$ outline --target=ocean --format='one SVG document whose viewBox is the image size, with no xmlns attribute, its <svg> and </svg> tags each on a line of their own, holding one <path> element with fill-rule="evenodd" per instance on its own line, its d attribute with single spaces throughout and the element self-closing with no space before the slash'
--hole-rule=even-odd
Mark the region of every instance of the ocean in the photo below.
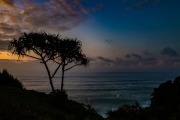
<svg viewBox="0 0 180 120">
<path fill-rule="evenodd" d="M 101 115 L 105 116 L 105 113 L 109 110 L 117 109 L 120 106 L 124 104 L 131 104 L 137 101 L 144 107 L 149 106 L 150 104 L 150 99 L 154 88 L 156 88 L 162 83 L 168 80 L 174 80 L 180 73 L 176 72 L 93 72 L 95 73 L 91 73 L 80 75 L 72 74 L 74 75 L 67 75 L 65 78 L 64 87 L 68 94 L 69 99 L 72 99 L 82 103 L 89 104 Z M 14 75 L 16 77 L 22 82 L 26 89 L 49 93 L 51 90 L 49 83 L 48 78 L 46 74 L 35 74 L 27 75 L 18 74 Z M 59 76 L 54 79 L 54 84 L 56 89 L 60 89 L 60 80 L 61 80 L 60 76 Z"/>
</svg>

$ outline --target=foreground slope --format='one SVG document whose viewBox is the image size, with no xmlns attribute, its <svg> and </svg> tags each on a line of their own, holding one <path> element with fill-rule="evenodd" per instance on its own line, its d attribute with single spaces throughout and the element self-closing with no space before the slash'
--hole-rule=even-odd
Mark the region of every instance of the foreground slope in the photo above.
<svg viewBox="0 0 180 120">
<path fill-rule="evenodd" d="M 47 94 L 34 91 L 31 91 L 14 87 L 12 87 L 4 86 L 0 85 L 0 120 L 102 120 L 103 118 L 97 114 L 96 113 L 92 108 L 88 109 L 88 107 L 84 105 L 71 100 L 65 99 L 64 99 L 60 96 L 53 94 L 47 95 Z"/>
</svg>

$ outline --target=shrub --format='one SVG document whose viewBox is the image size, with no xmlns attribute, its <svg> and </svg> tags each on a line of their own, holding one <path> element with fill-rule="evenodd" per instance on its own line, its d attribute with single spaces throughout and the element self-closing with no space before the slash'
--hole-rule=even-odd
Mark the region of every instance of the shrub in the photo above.
<svg viewBox="0 0 180 120">
<path fill-rule="evenodd" d="M 177 77 L 174 82 L 170 81 L 165 82 L 165 83 L 160 84 L 160 86 L 158 88 L 154 89 L 154 91 L 152 95 L 151 102 L 151 106 L 154 107 L 161 107 L 169 109 L 177 110 L 177 108 L 180 104 L 179 102 L 180 100 L 180 77 Z"/>
<path fill-rule="evenodd" d="M 62 107 L 60 108 L 65 108 L 66 105 L 68 100 L 68 96 L 65 90 L 61 91 L 59 90 L 55 90 L 55 91 L 50 93 L 49 96 L 50 100 L 49 98 L 51 104 L 57 108 Z"/>
<path fill-rule="evenodd" d="M 155 116 L 156 116 L 160 119 L 167 120 L 174 118 L 180 117 L 180 115 L 178 115 L 180 111 L 180 81 L 180 77 L 175 77 L 177 78 L 173 81 L 168 81 L 161 84 L 160 85 L 159 87 L 154 89 L 154 91 L 152 95 L 151 102 L 151 108 Z"/>
<path fill-rule="evenodd" d="M 146 110 L 146 109 L 141 107 L 138 102 L 133 103 L 135 104 L 129 105 L 124 105 L 118 108 L 117 110 L 113 111 L 108 111 L 107 116 L 107 120 L 148 120 L 148 116 Z"/>
<path fill-rule="evenodd" d="M 15 87 L 23 89 L 23 86 L 21 82 L 15 78 L 10 74 L 8 73 L 6 69 L 5 68 L 2 72 L 1 74 L 0 72 L 0 85 L 7 86 Z"/>
<path fill-rule="evenodd" d="M 68 96 L 65 90 L 61 91 L 59 90 L 55 90 L 55 91 L 50 93 L 50 96 L 54 99 L 59 100 L 57 101 L 62 100 L 68 100 Z"/>
</svg>

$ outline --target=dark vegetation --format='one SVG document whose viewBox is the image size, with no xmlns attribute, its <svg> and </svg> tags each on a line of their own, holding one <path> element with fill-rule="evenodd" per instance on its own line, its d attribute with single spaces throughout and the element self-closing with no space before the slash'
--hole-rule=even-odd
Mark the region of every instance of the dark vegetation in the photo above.
<svg viewBox="0 0 180 120">
<path fill-rule="evenodd" d="M 23 89 L 23 87 L 22 83 L 15 78 L 10 74 L 7 72 L 8 71 L 4 69 L 2 72 L 1 74 L 0 72 L 0 85 L 7 86 L 17 87 L 18 88 Z"/>
<path fill-rule="evenodd" d="M 95 112 L 95 110 L 89 105 L 84 105 L 68 99 L 68 96 L 63 88 L 64 82 L 64 76 L 65 72 L 75 67 L 80 65 L 85 67 L 89 62 L 89 61 L 85 54 L 82 53 L 81 47 L 82 45 L 80 41 L 76 39 L 67 38 L 63 38 L 58 35 L 50 34 L 43 32 L 38 33 L 32 32 L 30 33 L 23 33 L 18 39 L 14 39 L 10 42 L 9 46 L 9 50 L 20 57 L 30 57 L 38 60 L 43 63 L 47 71 L 48 76 L 52 90 L 51 94 L 47 94 L 34 91 L 26 90 L 21 83 L 5 70 L 0 74 L 0 120 L 104 120 L 102 119 L 111 120 L 180 120 L 180 77 L 178 77 L 173 81 L 168 81 L 162 84 L 157 88 L 155 88 L 153 94 L 152 92 L 151 104 L 149 107 L 143 108 L 136 102 L 131 105 L 124 105 L 120 107 L 116 110 L 107 112 L 107 117 L 103 118 Z M 61 73 L 61 90 L 55 90 L 53 83 L 53 79 L 57 72 L 61 68 L 62 75 Z M 49 62 L 53 62 L 57 65 L 55 69 L 51 72 L 50 69 Z M 36 55 L 32 56 L 31 52 L 32 52 Z"/>
<path fill-rule="evenodd" d="M 173 81 L 168 81 L 162 84 L 157 88 L 155 88 L 153 94 L 152 92 L 151 105 L 148 107 L 144 108 L 140 106 L 137 101 L 131 105 L 126 105 L 120 106 L 117 110 L 111 111 L 113 110 L 107 112 L 107 117 L 103 118 L 99 115 L 96 112 L 90 105 L 84 105 L 68 99 L 68 96 L 65 91 L 60 91 L 58 90 L 49 94 L 42 93 L 30 90 L 26 90 L 20 82 L 11 75 L 5 70 L 0 74 L 0 120 L 104 120 L 102 119 L 111 120 L 180 120 L 180 77 L 178 77 Z"/>
<path fill-rule="evenodd" d="M 103 118 L 99 115 L 92 109 L 89 109 L 88 105 L 81 104 L 76 102 L 72 100 L 68 100 L 68 97 L 65 91 L 59 91 L 53 92 L 49 94 L 42 93 L 30 90 L 23 89 L 22 84 L 5 70 L 0 74 L 1 77 L 0 82 L 0 120 L 103 120 Z"/>
<path fill-rule="evenodd" d="M 151 99 L 151 108 L 153 112 L 154 110 L 154 116 L 157 116 L 157 118 L 167 120 L 180 120 L 180 75 L 179 77 L 175 77 L 177 78 L 173 81 L 168 81 L 164 83 L 162 83 L 159 87 L 154 89 L 154 91 L 152 95 L 153 97 Z"/>
<path fill-rule="evenodd" d="M 113 111 L 108 111 L 107 114 L 107 118 L 105 119 L 110 120 L 148 120 L 148 108 L 142 108 L 139 104 L 138 102 L 133 103 L 135 104 L 129 105 L 124 105 L 118 108 L 117 110 Z"/>
<path fill-rule="evenodd" d="M 81 50 L 82 45 L 81 41 L 77 40 L 78 39 L 66 38 L 62 38 L 61 36 L 53 34 L 48 34 L 44 32 L 32 32 L 28 33 L 22 33 L 22 35 L 17 39 L 13 39 L 9 44 L 9 49 L 12 53 L 13 54 L 17 55 L 20 57 L 30 57 L 40 61 L 45 67 L 45 68 L 47 72 L 52 92 L 56 92 L 53 83 L 53 79 L 55 76 L 60 67 L 62 72 L 61 77 L 61 89 L 59 90 L 63 91 L 64 85 L 64 77 L 65 71 L 67 71 L 77 66 L 84 66 L 88 65 L 89 61 L 85 54 L 82 53 L 82 48 Z M 49 70 L 52 66 L 48 64 L 53 62 L 55 65 L 56 63 L 56 68 L 53 70 Z M 35 54 L 30 54 L 30 53 L 34 53 Z"/>
<path fill-rule="evenodd" d="M 107 114 L 107 120 L 180 120 L 180 77 L 178 77 L 173 81 L 168 81 L 164 83 L 160 84 L 161 85 L 157 88 L 155 88 L 153 93 L 152 94 L 151 103 L 150 107 L 143 108 L 136 102 L 135 104 L 129 105 L 124 105 L 118 108 L 117 110 L 113 111 L 108 111 Z"/>
</svg>

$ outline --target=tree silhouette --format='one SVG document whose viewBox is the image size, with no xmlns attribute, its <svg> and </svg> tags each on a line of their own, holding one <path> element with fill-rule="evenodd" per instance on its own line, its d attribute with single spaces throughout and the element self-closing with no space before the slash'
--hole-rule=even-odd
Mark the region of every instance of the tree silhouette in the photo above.
<svg viewBox="0 0 180 120">
<path fill-rule="evenodd" d="M 61 65 L 62 65 L 62 69 L 61 84 L 61 91 L 63 91 L 64 81 L 64 77 L 65 71 L 67 71 L 77 66 L 87 66 L 89 62 L 89 61 L 85 54 L 82 53 L 82 48 L 81 50 L 82 44 L 79 40 L 70 38 L 64 38 L 62 39 L 60 40 L 62 41 L 57 41 L 55 42 L 59 42 L 55 44 L 59 47 L 54 47 L 57 48 L 56 51 L 57 57 L 53 60 L 57 63 Z"/>
<path fill-rule="evenodd" d="M 25 56 L 30 57 L 35 59 L 40 60 L 40 63 L 43 63 L 45 67 L 48 74 L 48 76 L 52 90 L 53 93 L 55 91 L 54 88 L 53 84 L 52 79 L 55 75 L 60 67 L 60 63 L 54 71 L 52 75 L 51 73 L 48 64 L 49 61 L 52 61 L 56 53 L 54 52 L 55 48 L 53 47 L 55 47 L 54 43 L 58 43 L 54 41 L 60 41 L 59 36 L 57 35 L 52 34 L 48 34 L 44 32 L 39 32 L 41 33 L 35 32 L 32 32 L 28 33 L 22 33 L 22 35 L 17 39 L 13 39 L 9 44 L 8 49 L 11 50 L 12 54 L 15 54 L 19 56 L 19 57 L 23 57 Z M 34 54 L 31 54 L 32 53 Z"/>
<path fill-rule="evenodd" d="M 43 32 L 37 33 L 39 32 L 32 32 L 28 33 L 22 33 L 22 35 L 17 39 L 13 39 L 9 44 L 8 48 L 12 53 L 17 55 L 20 57 L 25 57 L 23 56 L 30 57 L 36 59 L 40 61 L 40 63 L 43 63 L 46 69 L 52 90 L 52 92 L 56 92 L 55 91 L 52 79 L 53 79 L 60 67 L 62 67 L 61 87 L 61 91 L 63 91 L 64 81 L 64 77 L 65 71 L 67 71 L 75 67 L 76 66 L 84 66 L 88 65 L 89 61 L 85 54 L 82 53 L 82 44 L 79 40 L 75 39 L 67 38 L 62 38 L 58 35 L 50 34 Z M 57 66 L 52 73 L 48 65 L 49 61 L 57 63 Z"/>
</svg>

